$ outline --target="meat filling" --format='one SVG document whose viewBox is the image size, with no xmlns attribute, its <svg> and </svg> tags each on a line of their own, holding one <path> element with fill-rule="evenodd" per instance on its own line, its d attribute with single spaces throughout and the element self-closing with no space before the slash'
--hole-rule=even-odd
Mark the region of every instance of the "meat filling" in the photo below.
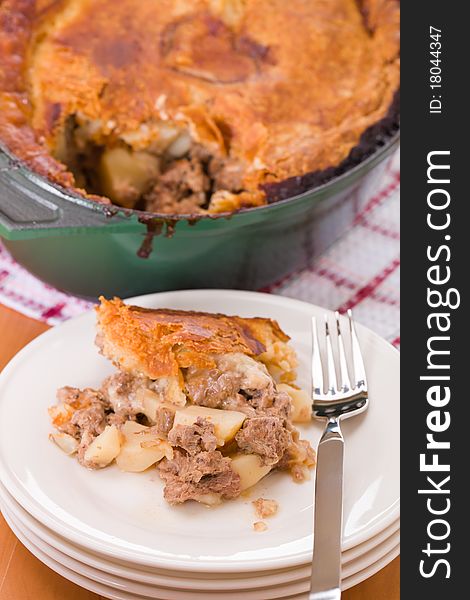
<svg viewBox="0 0 470 600">
<path fill-rule="evenodd" d="M 61 432 L 71 436 L 78 442 L 77 457 L 84 466 L 95 469 L 99 466 L 85 459 L 86 450 L 108 425 L 116 425 L 122 436 L 130 436 L 127 421 L 137 422 L 132 426 L 149 436 L 155 435 L 166 443 L 173 452 L 156 465 L 165 484 L 164 495 L 168 503 L 177 504 L 193 499 L 201 501 L 234 498 L 242 492 L 241 475 L 231 467 L 232 458 L 241 454 L 257 455 L 265 466 L 289 469 L 297 481 L 306 479 L 308 468 L 314 464 L 314 454 L 308 442 L 300 439 L 299 433 L 291 423 L 292 401 L 288 393 L 279 390 L 264 364 L 244 354 L 233 353 L 212 356 L 214 366 L 210 368 L 190 367 L 182 370 L 184 382 L 183 393 L 177 378 L 152 380 L 147 377 L 119 371 L 105 379 L 99 390 L 65 387 L 57 392 L 58 404 L 50 409 L 53 424 Z M 197 417 L 194 422 L 175 424 L 175 412 L 187 402 L 211 409 L 238 411 L 245 414 L 246 418 L 241 429 L 235 430 L 222 447 L 210 417 Z M 148 448 L 155 443 L 153 439 L 146 442 Z"/>
<path fill-rule="evenodd" d="M 57 397 L 58 405 L 49 411 L 56 427 L 59 431 L 67 434 L 79 440 L 83 429 L 88 429 L 97 435 L 102 431 L 105 425 L 104 420 L 104 411 L 107 405 L 107 402 L 101 393 L 90 388 L 86 388 L 83 390 L 69 386 L 65 386 L 57 391 Z"/>
<path fill-rule="evenodd" d="M 246 414 L 248 418 L 243 428 L 234 438 L 239 448 L 246 453 L 258 454 L 266 465 L 275 465 L 280 462 L 287 450 L 294 444 L 290 430 L 289 420 L 292 412 L 292 402 L 289 394 L 277 390 L 276 385 L 268 373 L 264 365 L 244 355 L 235 354 L 216 357 L 217 368 L 211 369 L 189 368 L 184 376 L 188 393 L 194 403 L 213 408 L 237 410 Z"/>
<path fill-rule="evenodd" d="M 245 422 L 244 427 L 236 434 L 235 439 L 240 449 L 247 453 L 260 455 L 266 465 L 275 465 L 281 460 L 292 441 L 291 433 L 285 428 L 282 420 L 277 417 L 268 416 L 264 417 L 257 417 L 249 419 Z"/>
<path fill-rule="evenodd" d="M 249 416 L 264 415 L 277 416 L 284 419 L 289 419 L 291 412 L 291 399 L 287 393 L 278 391 L 274 382 L 263 364 L 243 354 L 235 353 L 215 357 L 217 368 L 209 369 L 187 368 L 185 375 L 185 382 L 188 394 L 194 404 L 214 408 L 238 410 L 244 412 Z"/>
<path fill-rule="evenodd" d="M 201 452 L 211 452 L 215 450 L 217 446 L 217 439 L 214 432 L 214 425 L 204 419 L 198 418 L 195 424 L 191 425 L 176 425 L 170 432 L 168 436 L 168 440 L 172 446 L 184 449 L 191 457 Z"/>
<path fill-rule="evenodd" d="M 237 194 L 243 192 L 243 180 L 244 168 L 238 160 L 221 155 L 213 155 L 201 145 L 192 142 L 187 132 L 183 128 L 179 133 L 175 126 L 172 131 L 174 139 L 166 148 L 164 143 L 154 144 L 143 150 L 132 150 L 132 136 L 125 136 L 117 142 L 114 138 L 110 144 L 104 134 L 96 140 L 96 123 L 85 121 L 81 124 L 76 115 L 69 115 L 62 133 L 56 141 L 55 156 L 66 164 L 74 175 L 76 182 L 86 188 L 89 193 L 107 196 L 116 204 L 129 208 L 142 208 L 149 211 L 170 214 L 199 214 L 209 207 L 213 193 L 220 191 Z"/>
<path fill-rule="evenodd" d="M 223 408 L 225 403 L 238 399 L 238 394 L 241 384 L 241 376 L 235 372 L 225 371 L 215 368 L 210 370 L 191 367 L 186 371 L 185 380 L 188 395 L 195 404 L 212 408 Z"/>
<path fill-rule="evenodd" d="M 171 430 L 173 426 L 174 418 L 174 412 L 170 408 L 164 407 L 158 407 L 156 413 L 156 423 L 154 427 L 157 433 L 163 436 L 168 435 Z"/>
<path fill-rule="evenodd" d="M 80 463 L 91 468 L 95 467 L 85 460 L 84 455 L 88 447 L 97 436 L 101 434 L 108 423 L 108 402 L 101 392 L 88 388 L 81 390 L 67 386 L 58 390 L 57 397 L 59 404 L 49 411 L 56 427 L 59 431 L 68 434 L 79 441 L 77 456 Z"/>
<path fill-rule="evenodd" d="M 177 211 L 183 213 L 195 213 L 207 203 L 207 196 L 211 186 L 209 178 L 205 172 L 203 162 L 194 156 L 172 162 L 158 179 L 152 188 L 145 196 L 145 206 L 148 211 L 163 213 L 173 213 Z"/>
<path fill-rule="evenodd" d="M 140 377 L 124 372 L 117 372 L 106 379 L 103 383 L 100 391 L 113 409 L 117 420 L 122 419 L 123 423 L 126 420 L 134 420 L 136 415 L 142 411 L 142 405 L 136 394 L 140 389 L 148 387 L 148 381 L 145 377 Z"/>
<path fill-rule="evenodd" d="M 164 459 L 159 466 L 159 473 L 165 483 L 164 496 L 167 501 L 172 504 L 182 503 L 190 499 L 197 500 L 207 494 L 215 494 L 225 499 L 236 498 L 240 493 L 240 476 L 231 468 L 230 459 L 223 456 L 220 451 L 204 451 L 192 456 L 176 449 L 173 460 Z"/>
</svg>

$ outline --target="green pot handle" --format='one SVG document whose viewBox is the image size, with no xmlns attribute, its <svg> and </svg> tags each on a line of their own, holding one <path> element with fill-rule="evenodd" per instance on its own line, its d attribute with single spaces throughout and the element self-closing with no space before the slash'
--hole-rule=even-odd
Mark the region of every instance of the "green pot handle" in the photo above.
<svg viewBox="0 0 470 600">
<path fill-rule="evenodd" d="M 0 236 L 13 240 L 67 233 L 85 228 L 107 229 L 107 231 L 129 220 L 123 215 L 113 215 L 111 219 L 104 206 L 77 196 L 71 201 L 70 196 L 44 178 L 33 173 L 0 150 Z"/>
</svg>

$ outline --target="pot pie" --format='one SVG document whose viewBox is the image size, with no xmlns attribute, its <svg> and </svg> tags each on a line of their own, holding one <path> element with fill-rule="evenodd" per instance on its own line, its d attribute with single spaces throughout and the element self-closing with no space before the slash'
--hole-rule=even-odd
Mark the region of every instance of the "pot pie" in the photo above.
<svg viewBox="0 0 470 600">
<path fill-rule="evenodd" d="M 300 193 L 337 175 L 375 149 L 396 126 L 399 73 L 399 0 L 138 0 L 3 0 L 0 4 L 0 142 L 36 172 L 69 189 L 95 200 L 165 214 L 200 214 L 225 212 L 258 206 Z"/>
<path fill-rule="evenodd" d="M 97 309 L 97 344 L 101 353 L 117 367 L 116 373 L 106 378 L 98 389 L 65 387 L 58 390 L 57 403 L 48 410 L 56 431 L 50 438 L 67 454 L 74 455 L 83 466 L 96 470 L 115 462 L 122 471 L 141 472 L 155 465 L 164 484 L 164 497 L 171 505 L 193 500 L 209 505 L 237 497 L 274 469 L 288 470 L 298 483 L 309 477 L 309 470 L 315 465 L 315 454 L 309 443 L 301 438 L 293 422 L 310 422 L 311 402 L 307 394 L 295 385 L 297 359 L 288 337 L 273 320 L 262 318 L 251 318 L 161 309 L 152 310 L 124 304 L 120 299 L 108 300 L 101 298 L 101 304 Z"/>
</svg>

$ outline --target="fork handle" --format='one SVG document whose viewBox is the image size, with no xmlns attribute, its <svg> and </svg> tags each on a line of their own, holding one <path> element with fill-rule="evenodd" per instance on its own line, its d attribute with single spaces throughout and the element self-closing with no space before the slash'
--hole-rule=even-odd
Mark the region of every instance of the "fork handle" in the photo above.
<svg viewBox="0 0 470 600">
<path fill-rule="evenodd" d="M 339 588 L 332 590 L 330 590 L 325 592 L 311 593 L 308 600 L 340 600 L 341 596 L 341 592 Z"/>
<path fill-rule="evenodd" d="M 341 580 L 341 550 L 342 528 L 343 486 L 343 473 L 344 441 L 338 420 L 333 418 L 328 421 L 319 444 L 317 454 L 317 464 L 315 490 L 314 521 L 314 541 L 310 595 L 308 600 L 316 600 L 322 598 L 340 598 Z"/>
</svg>

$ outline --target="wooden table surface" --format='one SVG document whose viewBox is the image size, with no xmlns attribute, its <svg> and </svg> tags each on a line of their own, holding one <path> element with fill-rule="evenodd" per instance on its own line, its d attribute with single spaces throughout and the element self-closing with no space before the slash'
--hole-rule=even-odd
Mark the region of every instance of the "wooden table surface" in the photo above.
<svg viewBox="0 0 470 600">
<path fill-rule="evenodd" d="M 74 585 L 51 570 L 34 557 L 16 538 L 0 514 L 0 600 L 99 600 L 100 596 Z M 48 328 L 45 324 L 27 318 L 0 305 L 0 369 L 28 342 Z M 343 593 L 344 600 L 399 600 L 399 557 L 384 569 L 371 578 Z"/>
</svg>

